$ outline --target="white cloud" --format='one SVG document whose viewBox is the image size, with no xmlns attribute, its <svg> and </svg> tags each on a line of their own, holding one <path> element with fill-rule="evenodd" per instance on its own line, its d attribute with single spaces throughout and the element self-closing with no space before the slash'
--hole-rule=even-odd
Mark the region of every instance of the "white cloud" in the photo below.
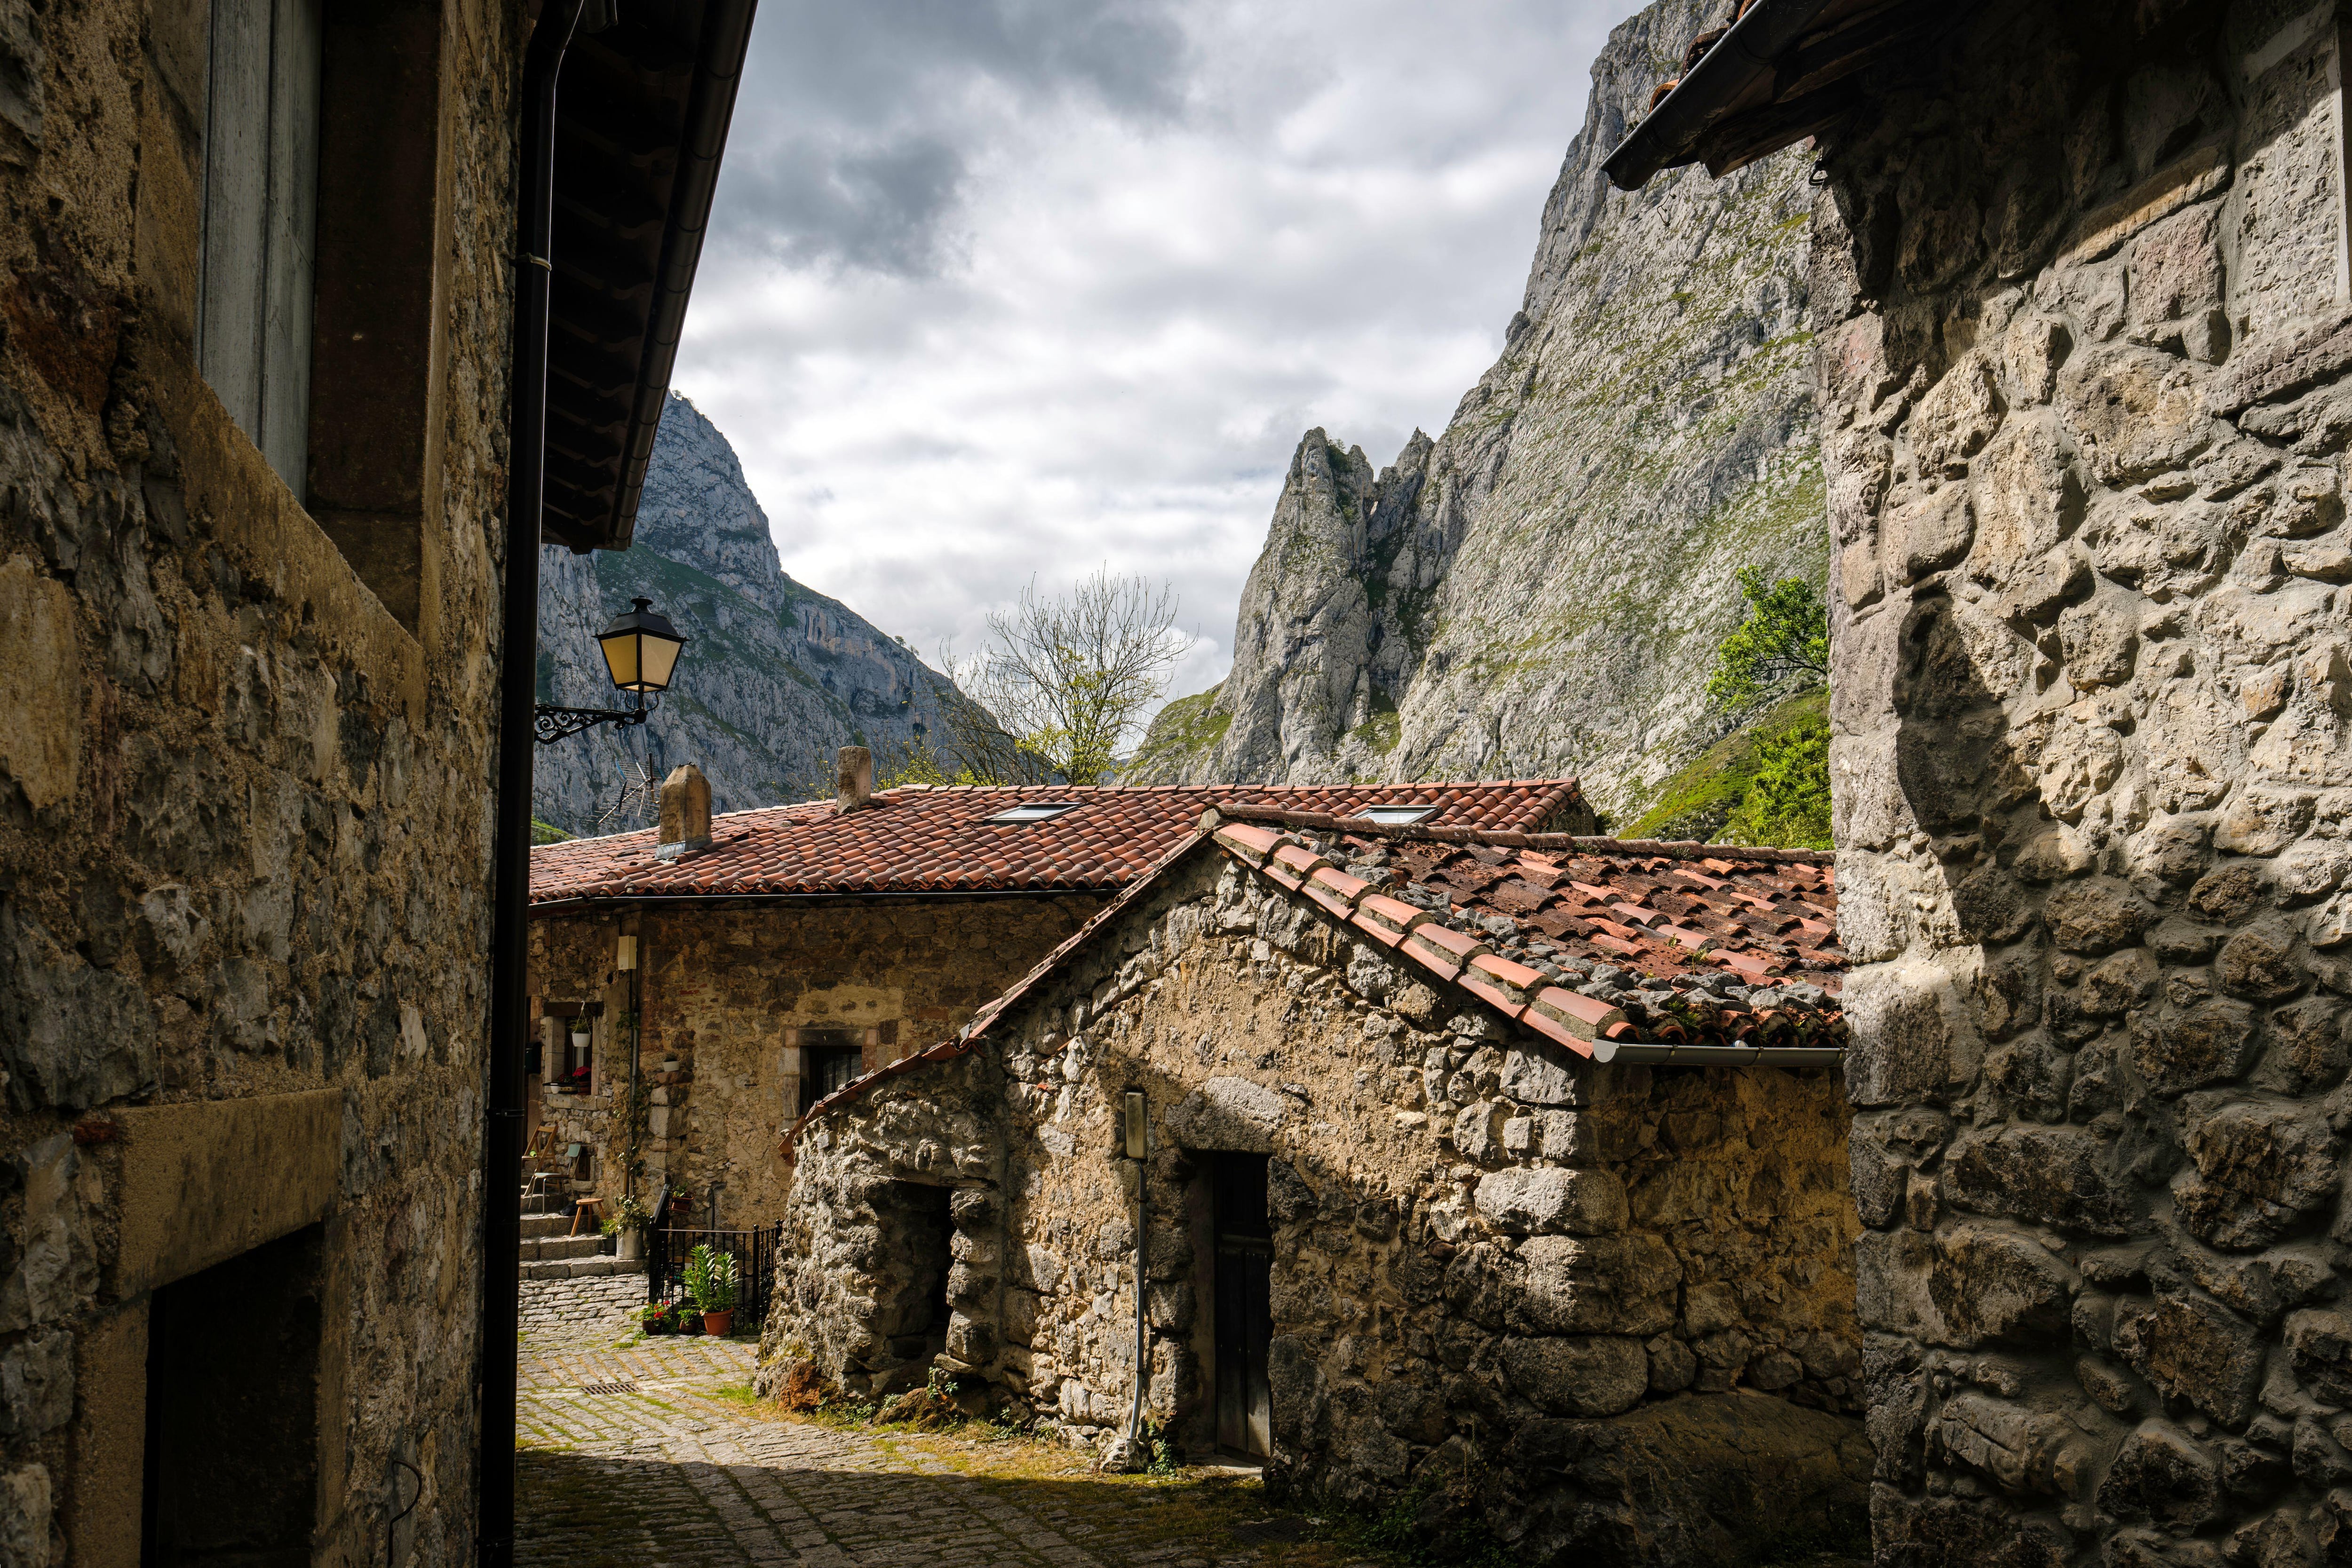
<svg viewBox="0 0 2352 1568">
<path fill-rule="evenodd" d="M 1223 674 L 1236 601 L 1298 436 L 1316 424 L 1385 465 L 1416 424 L 1435 433 L 1494 356 L 1521 293 L 1544 198 L 1583 111 L 1590 63 L 1627 0 L 876 0 L 856 6 L 770 0 L 761 13 L 675 382 L 731 438 L 772 521 L 787 570 L 929 653 L 949 637 L 969 651 L 987 610 L 1008 603 L 1031 576 L 1055 589 L 1098 564 L 1173 580 L 1202 637 L 1172 690 L 1197 691 Z"/>
</svg>

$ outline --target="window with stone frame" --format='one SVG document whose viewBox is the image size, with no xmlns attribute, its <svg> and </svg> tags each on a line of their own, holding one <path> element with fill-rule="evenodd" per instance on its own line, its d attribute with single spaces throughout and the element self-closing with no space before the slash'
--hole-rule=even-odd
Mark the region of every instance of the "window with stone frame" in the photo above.
<svg viewBox="0 0 2352 1568">
<path fill-rule="evenodd" d="M 855 1081 L 864 1071 L 865 1048 L 859 1035 L 845 1028 L 805 1027 L 796 1030 L 800 1053 L 799 1111 L 804 1115 L 819 1100 Z"/>
<path fill-rule="evenodd" d="M 542 1003 L 542 1011 L 553 1025 L 554 1034 L 547 1057 L 545 1082 L 558 1092 L 577 1095 L 592 1094 L 595 1085 L 593 1019 L 602 1013 L 601 1003 L 552 1001 Z"/>
<path fill-rule="evenodd" d="M 560 1082 L 565 1092 L 581 1094 L 593 1092 L 593 1033 L 586 1019 L 576 1020 L 565 1037 L 562 1077 Z"/>
<path fill-rule="evenodd" d="M 366 5 L 326 5 L 322 0 L 208 0 L 202 146 L 195 161 L 200 196 L 195 330 L 198 368 L 227 413 L 388 611 L 414 631 L 421 612 L 425 501 L 437 331 L 436 295 L 443 0 L 380 0 Z"/>
<path fill-rule="evenodd" d="M 299 497 L 306 491 L 323 24 L 321 0 L 213 0 L 209 27 L 196 343 L 199 370 L 228 413 Z"/>
</svg>

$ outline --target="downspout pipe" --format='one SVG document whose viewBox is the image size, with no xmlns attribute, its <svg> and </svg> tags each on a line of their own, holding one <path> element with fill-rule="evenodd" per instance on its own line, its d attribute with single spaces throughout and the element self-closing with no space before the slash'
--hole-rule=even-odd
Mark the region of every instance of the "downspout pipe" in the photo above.
<svg viewBox="0 0 2352 1568">
<path fill-rule="evenodd" d="M 581 17 L 584 0 L 548 0 L 525 49 L 521 76 L 518 218 L 500 667 L 495 735 L 498 751 L 488 1056 L 483 1182 L 476 1555 L 480 1568 L 512 1568 L 514 1550 L 520 1243 L 519 1170 L 524 1145 L 523 1070 L 528 1026 L 528 921 L 539 569 L 544 488 L 551 267 L 550 262 L 557 86 L 562 57 Z"/>
<path fill-rule="evenodd" d="M 1134 1356 L 1130 1413 L 1125 1435 L 1115 1439 L 1105 1458 L 1104 1468 L 1115 1471 L 1134 1471 L 1148 1469 L 1150 1456 L 1143 1437 L 1144 1408 L 1148 1384 L 1150 1339 L 1146 1300 L 1149 1223 L 1148 1204 L 1150 1138 L 1148 1095 L 1140 1090 L 1129 1090 L 1121 1096 L 1122 1151 L 1135 1185 L 1134 1279 Z"/>
<path fill-rule="evenodd" d="M 1145 1468 L 1149 1458 L 1142 1446 L 1142 1422 L 1150 1366 L 1147 1310 L 1148 1166 L 1140 1160 L 1137 1164 L 1138 1179 L 1135 1275 L 1134 1370 L 1130 1416 L 1128 1428 L 1129 1463 L 1136 1469 Z"/>
</svg>

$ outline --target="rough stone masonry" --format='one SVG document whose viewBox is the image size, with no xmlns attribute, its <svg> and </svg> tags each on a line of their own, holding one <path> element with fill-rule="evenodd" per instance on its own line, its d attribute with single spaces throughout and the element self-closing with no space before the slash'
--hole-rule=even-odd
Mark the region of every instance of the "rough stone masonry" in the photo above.
<svg viewBox="0 0 2352 1568">
<path fill-rule="evenodd" d="M 1075 1440 L 1107 1448 L 1129 1426 L 1140 1365 L 1144 1418 L 1189 1454 L 1217 1448 L 1229 1361 L 1217 1167 L 1241 1157 L 1263 1171 L 1270 1246 L 1266 1406 L 1269 1483 L 1320 1505 L 1387 1509 L 1409 1495 L 1444 1541 L 1486 1530 L 1526 1563 L 1748 1562 L 1795 1537 L 1860 1526 L 1869 1460 L 1860 1422 L 1843 1095 L 1832 1069 L 1607 1067 L 1537 1035 L 1228 855 L 1221 836 L 1108 911 L 1070 952 L 983 1015 L 970 1053 L 900 1062 L 811 1119 L 802 1135 L 759 1376 L 767 1392 L 805 1376 L 865 1398 L 921 1388 L 937 1369 L 962 1378 L 961 1394 L 1046 1417 Z M 1150 1122 L 1145 1160 L 1122 1158 L 1121 1102 L 1141 1092 Z"/>
<path fill-rule="evenodd" d="M 334 426 L 378 453 L 413 453 L 416 505 L 359 525 L 291 492 L 201 374 L 196 352 L 208 57 L 207 6 L 101 0 L 0 16 L 0 1565 L 133 1563 L 142 1554 L 142 1485 L 194 1549 L 215 1529 L 337 1560 L 439 1567 L 473 1556 L 481 1103 L 499 569 L 484 525 L 501 512 L 512 222 L 510 107 L 517 7 L 356 7 L 329 47 L 366 49 L 375 86 L 425 95 L 394 124 L 369 127 L 367 169 L 423 170 L 421 244 L 375 247 L 362 292 L 335 294 L 338 218 L 321 218 L 318 320 L 390 326 L 397 299 L 430 298 L 400 378 L 362 377 L 380 419 Z M 352 395 L 356 377 L 319 373 L 312 407 Z"/>
<path fill-rule="evenodd" d="M 2341 457 L 2352 427 L 2352 330 L 2345 312 L 2340 37 L 2332 8 L 2267 3 L 2042 5 L 1989 5 L 1891 75 L 1828 142 L 1812 291 L 1835 561 L 1833 746 L 1843 937 L 1851 952 L 1853 1156 L 1880 1562 L 2288 1566 L 2352 1556 L 2352 1312 L 2340 1298 L 2352 1218 L 2341 1201 L 2352 941 L 2352 650 L 2342 596 L 2352 579 Z"/>
</svg>

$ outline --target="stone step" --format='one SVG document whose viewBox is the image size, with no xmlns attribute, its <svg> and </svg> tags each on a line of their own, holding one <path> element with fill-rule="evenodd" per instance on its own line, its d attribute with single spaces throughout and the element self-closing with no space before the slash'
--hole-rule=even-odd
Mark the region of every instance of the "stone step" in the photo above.
<svg viewBox="0 0 2352 1568">
<path fill-rule="evenodd" d="M 524 1261 L 581 1259 L 604 1255 L 605 1240 L 599 1235 L 591 1234 L 578 1237 L 552 1236 L 526 1239 L 521 1242 L 521 1256 Z"/>
<path fill-rule="evenodd" d="M 561 1214 L 526 1214 L 521 1218 L 520 1235 L 527 1240 L 552 1236 L 561 1237 L 568 1234 L 572 1222 L 568 1216 Z"/>
<path fill-rule="evenodd" d="M 520 1200 L 520 1211 L 524 1216 L 562 1215 L 567 1229 L 573 1205 L 569 1196 L 543 1195 L 524 1195 Z"/>
<path fill-rule="evenodd" d="M 524 1260 L 519 1275 L 522 1280 L 553 1280 L 584 1278 L 617 1274 L 642 1274 L 645 1267 L 642 1260 L 623 1260 L 609 1256 L 536 1261 Z"/>
</svg>

